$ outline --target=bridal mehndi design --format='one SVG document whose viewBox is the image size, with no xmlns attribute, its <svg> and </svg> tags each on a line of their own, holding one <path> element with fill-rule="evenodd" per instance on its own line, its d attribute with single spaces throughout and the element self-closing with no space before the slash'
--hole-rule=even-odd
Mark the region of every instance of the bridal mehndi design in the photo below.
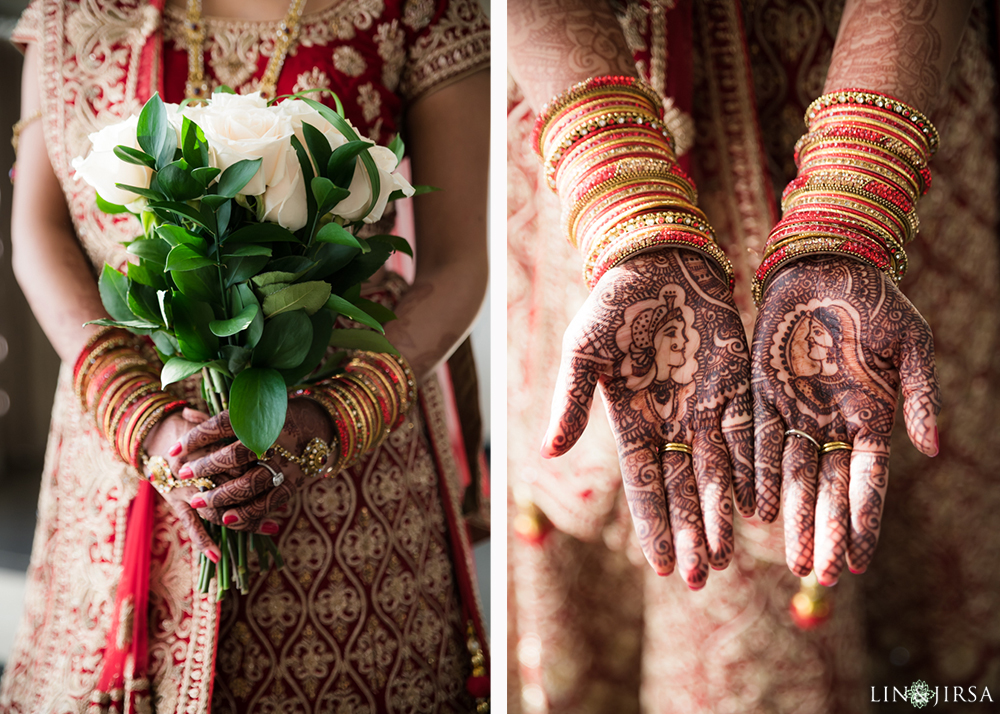
<svg viewBox="0 0 1000 714">
<path fill-rule="evenodd" d="M 556 457 L 575 444 L 586 426 L 595 388 L 600 382 L 616 437 L 627 498 L 642 550 L 658 574 L 670 574 L 677 564 L 690 588 L 703 587 L 710 567 L 724 568 L 733 557 L 732 484 L 742 513 L 754 512 L 748 349 L 739 317 L 731 299 L 732 267 L 716 243 L 711 226 L 697 207 L 694 183 L 677 165 L 672 137 L 663 123 L 660 99 L 646 84 L 629 77 L 594 77 L 564 91 L 541 110 L 532 139 L 549 183 L 562 199 L 564 226 L 569 240 L 584 256 L 584 279 L 594 292 L 567 331 L 545 454 Z"/>
<path fill-rule="evenodd" d="M 784 510 L 786 560 L 791 570 L 802 577 L 815 568 L 821 583 L 836 582 L 846 561 L 856 573 L 868 568 L 878 539 L 888 475 L 889 442 L 898 391 L 903 388 L 905 417 L 911 440 L 927 455 L 937 454 L 936 416 L 940 406 L 934 369 L 933 342 L 928 325 L 895 286 L 907 270 L 905 247 L 920 227 L 915 211 L 918 199 L 930 186 L 929 158 L 937 147 L 938 133 L 922 113 L 887 95 L 852 88 L 819 97 L 806 112 L 808 131 L 795 146 L 799 174 L 783 193 L 783 219 L 773 228 L 754 282 L 755 299 L 764 301 L 755 328 L 753 369 L 756 430 L 756 485 L 759 516 L 769 522 Z"/>
</svg>

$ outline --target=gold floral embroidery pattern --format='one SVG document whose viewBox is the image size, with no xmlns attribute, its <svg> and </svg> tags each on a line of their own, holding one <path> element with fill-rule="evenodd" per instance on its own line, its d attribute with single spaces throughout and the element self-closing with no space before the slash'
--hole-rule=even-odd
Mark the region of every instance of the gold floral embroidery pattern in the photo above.
<svg viewBox="0 0 1000 714">
<path fill-rule="evenodd" d="M 301 91 L 313 89 L 323 89 L 331 87 L 329 77 L 325 72 L 315 67 L 309 72 L 300 73 L 294 86 L 292 92 L 297 93 Z"/>
<path fill-rule="evenodd" d="M 248 596 L 224 601 L 213 712 L 239 711 L 285 697 L 282 710 L 328 712 L 333 702 L 349 711 L 385 710 L 395 712 L 472 710 L 463 686 L 470 669 L 462 638 L 462 618 L 449 551 L 446 525 L 432 457 L 419 414 L 414 412 L 370 460 L 333 478 L 315 480 L 277 518 L 282 527 L 278 542 L 286 567 L 252 583 Z"/>
<path fill-rule="evenodd" d="M 490 50 L 490 36 L 488 23 L 478 3 L 473 0 L 455 0 L 450 3 L 444 16 L 438 19 L 426 34 L 419 36 L 410 50 L 409 60 L 400 82 L 400 94 L 413 100 L 439 82 L 487 64 Z"/>
<path fill-rule="evenodd" d="M 405 35 L 397 21 L 393 21 L 378 26 L 375 37 L 378 48 L 378 54 L 383 61 L 382 76 L 382 83 L 391 91 L 395 91 L 399 83 L 401 72 L 406 59 L 405 44 Z"/>
<path fill-rule="evenodd" d="M 403 16 L 403 23 L 407 26 L 416 31 L 421 30 L 429 24 L 433 16 L 434 8 L 434 4 L 433 0 L 412 0 L 406 3 Z"/>
<path fill-rule="evenodd" d="M 358 103 L 362 110 L 365 120 L 370 123 L 374 120 L 381 114 L 382 106 L 382 102 L 380 94 L 373 84 L 369 82 L 359 87 Z"/>
<path fill-rule="evenodd" d="M 340 72 L 347 76 L 354 77 L 360 76 L 367 70 L 367 64 L 361 54 L 353 47 L 344 45 L 336 48 L 333 52 L 333 57 L 334 67 Z"/>
</svg>

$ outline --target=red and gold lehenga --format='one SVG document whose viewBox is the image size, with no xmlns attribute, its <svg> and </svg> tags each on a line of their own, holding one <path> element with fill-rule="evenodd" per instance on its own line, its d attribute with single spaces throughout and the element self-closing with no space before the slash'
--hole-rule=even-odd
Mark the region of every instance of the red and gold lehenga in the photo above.
<svg viewBox="0 0 1000 714">
<path fill-rule="evenodd" d="M 228 596 L 221 606 L 196 591 L 197 560 L 186 535 L 162 499 L 156 505 L 149 609 L 151 708 L 158 712 L 465 712 L 475 708 L 465 687 L 471 668 L 466 636 L 469 621 L 484 642 L 468 536 L 461 516 L 459 469 L 445 417 L 449 391 L 432 377 L 422 389 L 421 404 L 375 453 L 338 477 L 313 481 L 278 517 L 285 569 L 253 580 L 248 596 Z M 90 418 L 79 411 L 65 364 L 60 372 L 44 474 L 23 620 L 3 681 L 0 712 L 85 712 L 98 676 L 122 555 L 125 514 L 138 482 L 101 439 Z M 76 232 L 95 269 L 124 262 L 123 242 L 140 232 L 134 218 L 104 215 L 95 207 L 93 190 L 73 177 L 69 162 L 89 149 L 87 134 L 133 113 L 158 88 L 169 103 L 182 101 L 188 72 L 184 12 L 137 0 L 35 0 L 14 32 L 15 42 L 37 45 L 44 134 L 50 161 L 66 195 Z M 465 0 L 341 0 L 302 18 L 298 40 L 287 57 L 277 84 L 278 95 L 327 86 L 342 98 L 348 118 L 367 136 L 385 144 L 398 130 L 406 103 L 487 65 L 490 29 L 476 2 Z M 253 92 L 273 49 L 278 22 L 245 22 L 206 18 L 205 67 L 212 81 Z M 371 290 L 398 300 L 407 283 L 390 273 Z"/>
<path fill-rule="evenodd" d="M 549 415 L 536 406 L 551 399 L 563 331 L 585 297 L 577 256 L 560 235 L 559 206 L 526 142 L 535 117 L 513 87 L 508 105 L 508 316 L 509 450 L 508 696 L 512 713 L 709 712 L 833 714 L 877 710 L 884 692 L 923 680 L 932 687 L 975 687 L 977 702 L 986 686 L 995 702 L 1000 686 L 1000 571 L 995 560 L 1000 493 L 996 461 L 1000 445 L 1000 217 L 998 213 L 997 4 L 981 0 L 976 4 L 934 119 L 941 132 L 941 150 L 933 161 L 934 185 L 920 207 L 921 235 L 910 249 L 910 271 L 901 287 L 933 327 L 944 405 L 940 420 L 941 452 L 933 461 L 917 453 L 897 424 L 885 514 L 877 556 L 864 576 L 845 575 L 829 592 L 833 617 L 816 630 L 801 632 L 789 617 L 789 601 L 800 585 L 785 565 L 782 527 L 736 517 L 736 556 L 726 572 L 712 572 L 704 590 L 690 593 L 678 577 L 657 578 L 637 548 L 622 497 L 614 442 L 599 404 L 581 442 L 565 457 L 545 462 L 537 452 Z M 748 287 L 776 211 L 774 197 L 795 174 L 791 147 L 802 133 L 804 108 L 821 93 L 843 5 L 836 0 L 647 0 L 616 4 L 624 33 L 642 76 L 674 103 L 668 115 L 697 182 L 702 206 L 737 269 L 737 301 L 749 334 L 754 314 Z"/>
</svg>

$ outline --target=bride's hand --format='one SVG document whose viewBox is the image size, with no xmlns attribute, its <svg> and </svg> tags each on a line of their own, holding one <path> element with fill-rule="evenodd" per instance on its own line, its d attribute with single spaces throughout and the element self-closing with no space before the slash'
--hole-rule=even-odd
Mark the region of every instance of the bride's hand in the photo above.
<svg viewBox="0 0 1000 714">
<path fill-rule="evenodd" d="M 814 568 L 821 584 L 834 584 L 847 561 L 854 573 L 866 570 L 877 544 L 887 484 L 890 440 L 900 387 L 904 398 L 903 410 L 910 439 L 919 450 L 932 457 L 938 450 L 936 420 L 940 404 L 931 331 L 919 313 L 882 272 L 848 257 L 806 257 L 780 270 L 769 285 L 756 324 L 753 345 L 753 390 L 756 425 L 756 484 L 759 516 L 770 523 L 783 511 L 787 565 L 796 575 L 804 576 Z M 845 447 L 818 451 L 830 442 L 841 442 Z"/>
<path fill-rule="evenodd" d="M 212 490 L 193 494 L 189 503 L 207 520 L 238 530 L 252 531 L 272 535 L 278 532 L 278 524 L 267 517 L 287 502 L 307 479 L 299 466 L 277 454 L 266 462 L 283 477 L 276 477 L 264 466 L 258 464 L 255 455 L 238 440 L 204 456 L 187 461 L 178 473 L 181 479 L 206 477 L 214 480 L 219 476 L 236 476 Z M 329 417 L 321 407 L 309 399 L 299 398 L 289 401 L 285 425 L 277 443 L 293 455 L 300 455 L 308 442 L 317 436 L 329 445 L 333 437 L 333 428 Z M 235 438 L 227 410 L 199 425 L 184 435 L 171 452 L 179 459 L 220 441 Z"/>
<path fill-rule="evenodd" d="M 690 588 L 701 588 L 707 580 L 709 565 L 719 570 L 729 565 L 734 547 L 731 485 L 741 514 L 752 515 L 754 510 L 752 420 L 749 381 L 749 353 L 744 330 L 728 288 L 714 263 L 697 252 L 672 248 L 641 254 L 605 273 L 565 333 L 550 425 L 541 451 L 548 457 L 563 455 L 578 441 L 587 423 L 596 385 L 600 383 L 618 449 L 626 496 L 643 552 L 657 574 L 668 575 L 677 563 Z M 679 443 L 692 447 L 693 455 L 661 449 L 666 443 Z"/>
<path fill-rule="evenodd" d="M 148 456 L 159 456 L 165 458 L 173 474 L 178 474 L 183 468 L 183 457 L 177 454 L 170 454 L 171 446 L 191 430 L 209 419 L 208 415 L 191 408 L 185 408 L 182 412 L 169 415 L 154 427 L 147 436 L 143 445 Z M 207 555 L 214 562 L 218 562 L 221 552 L 208 533 L 203 523 L 189 504 L 190 499 L 199 491 L 193 487 L 182 487 L 171 490 L 164 496 L 179 520 L 187 529 L 194 547 Z"/>
</svg>

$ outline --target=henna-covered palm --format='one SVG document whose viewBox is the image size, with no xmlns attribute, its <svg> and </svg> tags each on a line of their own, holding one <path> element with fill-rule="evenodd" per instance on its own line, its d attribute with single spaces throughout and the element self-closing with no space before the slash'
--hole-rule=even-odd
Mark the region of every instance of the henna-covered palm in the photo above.
<svg viewBox="0 0 1000 714">
<path fill-rule="evenodd" d="M 636 256 L 605 274 L 567 330 L 549 427 L 542 450 L 545 457 L 561 456 L 577 442 L 586 427 L 596 385 L 600 383 L 617 444 L 627 500 L 643 552 L 658 574 L 670 574 L 677 563 L 690 588 L 701 588 L 707 581 L 709 566 L 719 569 L 727 566 L 733 555 L 732 486 L 740 512 L 748 516 L 754 512 L 752 420 L 749 381 L 749 353 L 742 324 L 727 287 L 716 265 L 697 251 L 662 249 Z M 660 453 L 661 445 L 677 441 L 693 447 L 693 457 L 679 452 Z"/>
<path fill-rule="evenodd" d="M 284 475 L 284 482 L 275 488 L 272 473 L 257 463 L 256 457 L 237 440 L 199 458 L 188 461 L 180 473 L 180 478 L 207 477 L 220 482 L 220 477 L 234 476 L 212 490 L 192 495 L 197 500 L 192 503 L 204 519 L 238 530 L 258 531 L 273 534 L 278 525 L 267 517 L 285 504 L 307 479 L 298 465 L 276 454 L 266 462 Z M 285 425 L 277 443 L 293 454 L 300 454 L 311 439 L 318 437 L 329 443 L 333 433 L 329 417 L 315 402 L 302 398 L 290 400 Z M 235 438 L 227 410 L 188 431 L 179 442 L 178 458 Z"/>
<path fill-rule="evenodd" d="M 756 481 L 758 512 L 763 520 L 771 522 L 783 510 L 787 565 L 800 577 L 815 569 L 820 582 L 831 585 L 839 578 L 846 560 L 853 572 L 863 572 L 871 561 L 878 539 L 887 484 L 890 440 L 898 394 L 902 387 L 906 427 L 912 443 L 929 457 L 938 454 L 936 419 L 940 406 L 931 331 L 921 315 L 882 272 L 850 258 L 826 256 L 804 258 L 780 270 L 769 286 L 757 318 L 753 343 L 753 391 L 756 426 Z M 818 455 L 816 446 L 807 439 L 785 433 L 789 428 L 805 432 L 821 444 L 837 441 L 851 443 L 854 450 Z"/>
</svg>

